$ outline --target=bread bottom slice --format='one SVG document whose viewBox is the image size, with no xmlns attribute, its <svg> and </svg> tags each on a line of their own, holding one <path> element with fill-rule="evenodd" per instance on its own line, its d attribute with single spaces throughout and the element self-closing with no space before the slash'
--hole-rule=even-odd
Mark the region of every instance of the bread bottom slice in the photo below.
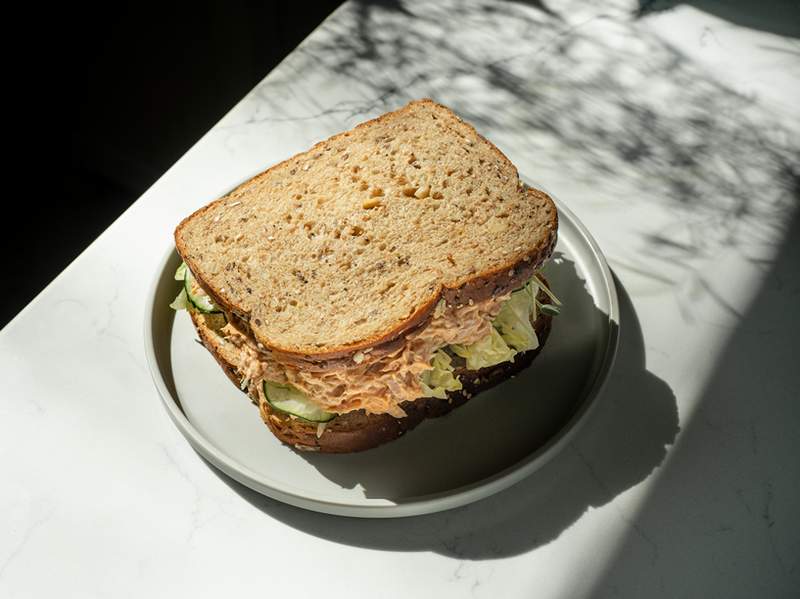
<svg viewBox="0 0 800 599">
<path fill-rule="evenodd" d="M 425 398 L 405 402 L 400 405 L 408 416 L 401 418 L 396 418 L 387 414 L 371 414 L 359 410 L 340 415 L 326 424 L 322 433 L 318 435 L 318 425 L 288 415 L 271 408 L 270 404 L 256 396 L 251 396 L 251 401 L 258 406 L 262 419 L 277 438 L 298 450 L 328 453 L 347 453 L 367 450 L 396 439 L 415 427 L 425 419 L 439 417 L 464 404 L 476 394 L 513 376 L 529 366 L 542 349 L 549 334 L 551 326 L 551 317 L 541 313 L 533 324 L 539 340 L 539 348 L 517 354 L 512 362 L 506 362 L 478 370 L 459 368 L 455 370 L 463 386 L 462 390 L 447 393 L 447 399 Z M 210 317 L 196 312 L 189 312 L 201 342 L 213 356 L 236 387 L 240 388 L 241 376 L 234 365 L 225 356 L 224 338 L 218 333 Z"/>
</svg>

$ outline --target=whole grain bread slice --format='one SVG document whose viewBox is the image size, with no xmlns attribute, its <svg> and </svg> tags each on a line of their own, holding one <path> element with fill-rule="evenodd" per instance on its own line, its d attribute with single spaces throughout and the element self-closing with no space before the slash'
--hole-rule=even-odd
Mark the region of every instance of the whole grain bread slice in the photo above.
<svg viewBox="0 0 800 599">
<path fill-rule="evenodd" d="M 256 340 L 274 351 L 313 360 L 335 359 L 395 339 L 426 321 L 441 298 L 454 305 L 478 300 L 519 287 L 552 252 L 556 240 L 557 212 L 553 202 L 545 193 L 524 187 L 514 166 L 500 151 L 447 108 L 430 100 L 420 100 L 335 136 L 263 172 L 181 221 L 175 232 L 176 247 L 202 287 L 224 308 L 245 320 Z"/>
<path fill-rule="evenodd" d="M 321 434 L 317 435 L 317 425 L 287 415 L 275 410 L 265 401 L 255 394 L 248 395 L 252 402 L 258 406 L 261 417 L 272 433 L 284 443 L 300 450 L 327 453 L 347 453 L 367 450 L 398 438 L 421 423 L 425 419 L 442 416 L 465 403 L 476 394 L 505 380 L 526 368 L 540 352 L 548 337 L 551 327 L 551 317 L 541 313 L 533 324 L 539 339 L 539 348 L 516 355 L 513 362 L 506 362 L 490 367 L 472 371 L 460 368 L 455 371 L 464 387 L 459 391 L 447 393 L 447 399 L 425 398 L 400 404 L 407 416 L 403 418 L 395 418 L 387 414 L 369 414 L 361 410 L 339 415 L 327 424 Z M 212 355 L 235 386 L 239 389 L 242 376 L 234 362 L 236 353 L 232 345 L 224 343 L 224 337 L 220 334 L 218 317 L 189 312 L 201 342 Z M 543 293 L 539 300 L 547 301 Z"/>
</svg>

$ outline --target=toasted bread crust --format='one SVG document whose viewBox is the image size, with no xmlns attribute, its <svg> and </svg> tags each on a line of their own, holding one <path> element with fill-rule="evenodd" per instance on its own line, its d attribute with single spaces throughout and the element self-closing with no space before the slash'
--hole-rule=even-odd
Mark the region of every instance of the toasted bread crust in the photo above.
<svg viewBox="0 0 800 599">
<path fill-rule="evenodd" d="M 499 264 L 491 269 L 454 282 L 449 285 L 440 284 L 417 308 L 412 314 L 392 327 L 377 334 L 342 345 L 311 351 L 299 351 L 295 348 L 282 346 L 253 332 L 255 338 L 267 348 L 288 358 L 301 362 L 320 362 L 351 358 L 356 352 L 393 342 L 428 322 L 437 304 L 443 299 L 449 304 L 467 304 L 470 300 L 478 302 L 520 287 L 549 257 L 556 245 L 558 222 L 557 210 L 551 198 L 542 191 L 527 188 L 527 193 L 531 200 L 543 201 L 547 206 L 546 214 L 550 220 L 545 224 L 549 233 L 534 248 L 529 248 L 506 263 Z M 203 275 L 184 244 L 181 233 L 187 223 L 224 201 L 242 187 L 264 178 L 272 171 L 302 155 L 312 154 L 324 145 L 352 132 L 343 132 L 317 144 L 309 150 L 277 164 L 242 184 L 228 194 L 201 208 L 181 221 L 174 233 L 176 249 L 195 276 L 199 285 L 226 311 L 234 314 L 246 322 L 250 315 L 244 307 L 231 304 L 213 286 L 203 279 Z M 387 118 L 386 114 L 355 126 L 355 130 L 379 124 Z M 513 168 L 516 175 L 516 169 L 499 149 L 490 144 L 493 151 Z M 450 112 L 447 108 L 429 99 L 424 99 L 416 102 L 431 105 Z M 476 135 L 484 139 L 472 126 L 458 119 Z M 399 110 L 408 110 L 413 103 Z"/>
<path fill-rule="evenodd" d="M 426 398 L 400 404 L 408 416 L 401 418 L 395 418 L 387 414 L 368 414 L 360 410 L 341 415 L 327 424 L 322 434 L 317 437 L 317 425 L 272 410 L 269 404 L 258 397 L 251 396 L 251 401 L 258 406 L 262 419 L 275 436 L 284 443 L 300 450 L 327 453 L 347 453 L 367 450 L 398 438 L 421 423 L 424 419 L 442 416 L 467 402 L 472 396 L 505 380 L 527 367 L 539 353 L 547 340 L 551 327 L 551 317 L 541 313 L 533 325 L 539 339 L 539 348 L 518 354 L 513 362 L 507 362 L 475 371 L 460 369 L 456 371 L 463 386 L 462 390 L 448 393 L 448 399 Z M 220 365 L 227 376 L 236 387 L 240 388 L 240 377 L 235 366 L 227 362 L 220 353 L 219 336 L 206 327 L 200 315 L 189 312 L 202 343 Z"/>
</svg>

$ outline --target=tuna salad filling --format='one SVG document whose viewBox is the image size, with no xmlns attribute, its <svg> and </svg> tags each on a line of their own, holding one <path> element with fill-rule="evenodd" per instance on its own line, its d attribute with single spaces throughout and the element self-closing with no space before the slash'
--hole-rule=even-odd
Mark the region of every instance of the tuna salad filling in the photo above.
<svg viewBox="0 0 800 599">
<path fill-rule="evenodd" d="M 234 366 L 242 377 L 241 386 L 253 396 L 269 402 L 264 390 L 271 384 L 296 389 L 295 399 L 309 401 L 309 406 L 333 414 L 341 414 L 360 409 L 377 414 L 386 413 L 398 418 L 406 415 L 399 404 L 425 397 L 447 398 L 446 392 L 462 389 L 461 383 L 454 372 L 454 359 L 471 371 L 514 359 L 516 354 L 538 348 L 539 343 L 533 325 L 540 310 L 557 314 L 559 303 L 536 273 L 522 288 L 510 293 L 462 306 L 450 306 L 441 300 L 428 324 L 406 335 L 402 342 L 387 351 L 360 351 L 342 365 L 328 369 L 304 369 L 259 345 L 234 316 L 226 315 L 227 324 L 215 330 L 236 349 Z M 219 310 L 192 280 L 171 307 L 203 312 L 207 318 Z M 536 298 L 541 289 L 553 303 L 543 304 Z M 191 277 L 183 265 L 175 276 Z"/>
</svg>

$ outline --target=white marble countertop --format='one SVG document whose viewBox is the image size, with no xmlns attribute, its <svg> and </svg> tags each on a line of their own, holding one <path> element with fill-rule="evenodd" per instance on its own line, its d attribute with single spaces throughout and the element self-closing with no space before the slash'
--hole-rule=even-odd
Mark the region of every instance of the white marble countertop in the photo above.
<svg viewBox="0 0 800 599">
<path fill-rule="evenodd" d="M 283 596 L 366 597 L 789 597 L 800 587 L 800 526 L 794 510 L 800 503 L 800 374 L 796 356 L 800 301 L 800 41 L 749 29 L 685 5 L 637 16 L 637 5 L 618 0 L 598 9 L 579 2 L 346 3 L 229 113 L 0 333 L 0 597 L 242 596 L 246 592 Z M 501 148 L 524 173 L 554 191 L 589 227 L 606 253 L 621 285 L 623 329 L 620 356 L 601 405 L 567 449 L 531 478 L 489 499 L 446 513 L 392 521 L 354 520 L 306 512 L 265 499 L 223 478 L 196 454 L 168 419 L 149 377 L 143 351 L 142 326 L 146 290 L 180 218 L 254 173 L 345 127 L 424 95 L 452 106 Z"/>
</svg>

